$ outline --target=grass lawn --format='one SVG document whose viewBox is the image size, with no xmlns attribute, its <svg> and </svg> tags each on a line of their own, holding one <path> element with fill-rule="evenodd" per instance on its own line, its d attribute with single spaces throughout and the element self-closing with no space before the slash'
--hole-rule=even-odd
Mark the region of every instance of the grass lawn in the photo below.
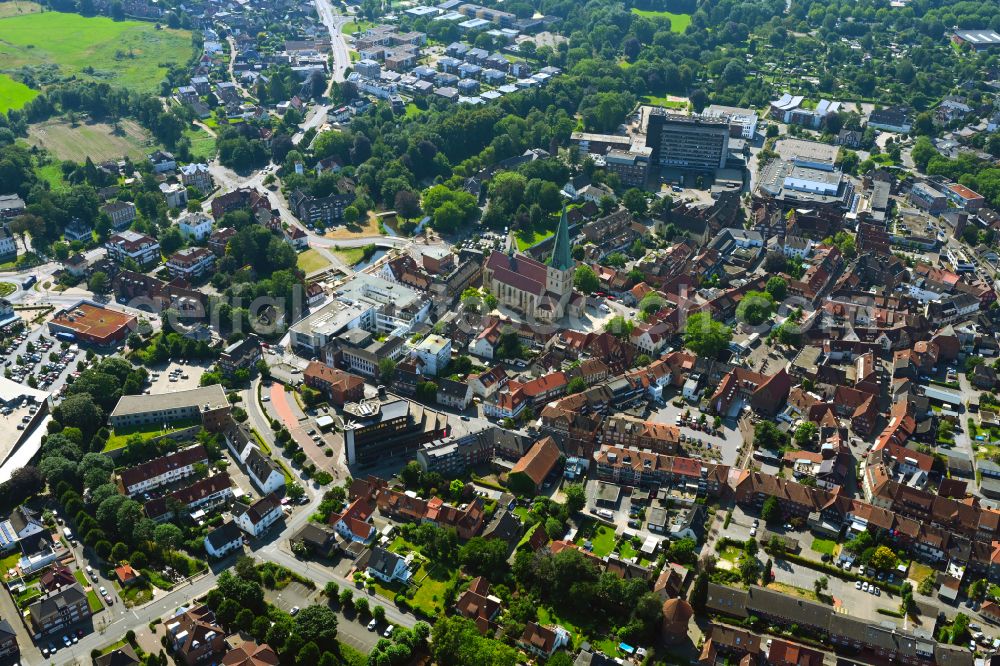
<svg viewBox="0 0 1000 666">
<path fill-rule="evenodd" d="M 75 579 L 79 582 L 82 587 L 86 588 L 89 584 L 83 571 L 79 569 L 73 571 Z"/>
<path fill-rule="evenodd" d="M 20 552 L 15 552 L 3 558 L 0 562 L 0 570 L 5 576 L 9 569 L 15 568 L 21 556 Z"/>
<path fill-rule="evenodd" d="M 678 98 L 674 96 L 667 95 L 665 96 L 645 96 L 642 98 L 644 103 L 671 109 L 682 110 L 687 109 L 688 105 L 688 101 L 686 99 Z"/>
<path fill-rule="evenodd" d="M 341 248 L 333 250 L 334 253 L 343 260 L 345 264 L 352 266 L 364 260 L 364 248 L 356 247 L 358 248 Z"/>
<path fill-rule="evenodd" d="M 22 83 L 5 74 L 0 74 L 0 113 L 4 113 L 11 109 L 19 109 L 40 93 L 30 88 Z"/>
<path fill-rule="evenodd" d="M 139 435 L 143 441 L 189 427 L 199 425 L 200 421 L 196 419 L 188 419 L 169 424 L 165 430 L 161 429 L 157 429 L 147 430 L 141 427 L 129 428 L 114 431 L 106 443 L 103 451 L 109 451 L 124 447 L 128 439 L 134 435 Z"/>
<path fill-rule="evenodd" d="M 121 158 L 122 154 L 133 158 L 143 158 L 154 144 L 147 131 L 133 120 L 121 120 L 117 129 L 105 123 L 80 122 L 74 127 L 66 120 L 57 118 L 29 126 L 29 144 L 46 148 L 57 158 L 61 160 L 85 161 L 88 156 L 95 162 Z"/>
<path fill-rule="evenodd" d="M 516 515 L 520 518 L 522 522 L 527 522 L 528 517 L 529 513 L 529 509 L 524 506 L 517 506 L 514 510 L 515 515 Z"/>
<path fill-rule="evenodd" d="M 768 585 L 768 589 L 786 594 L 824 603 L 821 599 L 819 599 L 813 590 L 809 590 L 791 585 L 773 582 Z"/>
<path fill-rule="evenodd" d="M 599 557 L 603 557 L 613 552 L 616 544 L 615 531 L 611 528 L 602 524 L 597 527 L 595 532 L 590 538 L 593 548 L 593 553 Z"/>
<path fill-rule="evenodd" d="M 554 235 L 554 231 L 519 230 L 516 234 L 516 239 L 519 250 L 524 251 Z"/>
<path fill-rule="evenodd" d="M 630 559 L 636 556 L 637 553 L 630 539 L 626 539 L 621 542 L 618 552 L 622 559 Z"/>
<path fill-rule="evenodd" d="M 126 641 L 123 639 L 109 645 L 101 650 L 101 655 L 109 654 L 111 652 L 126 645 Z"/>
<path fill-rule="evenodd" d="M 726 547 L 719 555 L 720 559 L 726 560 L 734 564 L 738 562 L 743 552 L 740 548 L 731 545 Z"/>
<path fill-rule="evenodd" d="M 70 186 L 64 180 L 60 164 L 53 162 L 36 168 L 36 174 L 39 178 L 48 182 L 52 191 L 57 192 L 69 189 Z"/>
<path fill-rule="evenodd" d="M 12 283 L 8 282 L 0 282 L 0 297 L 5 297 L 16 291 L 16 285 Z"/>
<path fill-rule="evenodd" d="M 451 570 L 441 565 L 433 565 L 429 570 L 425 562 L 414 576 L 414 581 L 420 581 L 413 598 L 410 601 L 414 608 L 420 609 L 424 614 L 433 617 L 441 614 L 444 609 L 445 592 L 449 586 L 457 580 L 457 570 Z"/>
<path fill-rule="evenodd" d="M 639 16 L 655 20 L 660 19 L 670 19 L 671 32 L 683 33 L 687 27 L 691 22 L 691 14 L 677 14 L 665 11 L 647 10 L 632 8 L 631 12 Z"/>
<path fill-rule="evenodd" d="M 424 111 L 418 108 L 416 104 L 411 102 L 406 105 L 405 110 L 405 116 L 409 118 L 414 117 L 418 115 Z"/>
<path fill-rule="evenodd" d="M 183 135 L 191 141 L 191 150 L 193 156 L 206 162 L 212 160 L 216 154 L 216 149 L 215 138 L 202 128 L 194 126 L 184 130 Z"/>
<path fill-rule="evenodd" d="M 88 603 L 91 611 L 93 614 L 99 612 L 103 609 L 103 605 L 96 592 L 92 589 L 87 592 Z"/>
<path fill-rule="evenodd" d="M 837 543 L 831 540 L 817 538 L 813 540 L 812 550 L 819 553 L 833 556 Z"/>
<path fill-rule="evenodd" d="M 56 65 L 62 75 L 107 82 L 142 92 L 156 92 L 170 65 L 184 64 L 192 54 L 191 32 L 185 30 L 157 29 L 152 22 L 126 21 L 117 22 L 105 17 L 85 17 L 74 13 L 47 12 L 10 16 L 0 19 L 0 62 L 7 71 L 28 67 Z"/>
<path fill-rule="evenodd" d="M 343 34 L 352 35 L 353 33 L 366 30 L 374 26 L 375 24 L 369 21 L 363 20 L 358 21 L 352 21 L 343 25 L 341 30 Z"/>
<path fill-rule="evenodd" d="M 297 267 L 307 274 L 327 268 L 330 265 L 327 259 L 315 249 L 308 249 L 297 256 Z"/>
<path fill-rule="evenodd" d="M 151 600 L 153 596 L 152 588 L 147 584 L 140 584 L 138 583 L 124 588 L 121 593 L 124 603 L 128 607 L 133 607 L 141 605 Z"/>
<path fill-rule="evenodd" d="M 918 584 L 929 576 L 934 575 L 934 571 L 931 567 L 915 561 L 910 564 L 908 575 L 909 578 L 915 580 Z"/>
</svg>

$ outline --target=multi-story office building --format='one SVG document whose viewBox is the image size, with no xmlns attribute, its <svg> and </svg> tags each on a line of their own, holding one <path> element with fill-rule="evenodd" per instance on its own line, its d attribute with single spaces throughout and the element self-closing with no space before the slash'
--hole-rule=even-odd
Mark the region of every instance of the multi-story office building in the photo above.
<svg viewBox="0 0 1000 666">
<path fill-rule="evenodd" d="M 663 167 L 675 167 L 683 170 L 708 171 L 724 168 L 727 160 L 730 134 L 728 120 L 723 118 L 671 113 L 661 108 L 655 108 L 650 111 L 648 120 L 646 146 L 651 149 L 651 163 Z"/>
<path fill-rule="evenodd" d="M 345 410 L 345 423 L 344 430 L 345 450 L 348 464 L 369 465 L 384 461 L 392 456 L 413 454 L 424 444 L 446 436 L 449 430 L 447 415 L 425 408 L 421 404 L 399 399 L 384 403 L 370 402 L 349 405 Z"/>
</svg>

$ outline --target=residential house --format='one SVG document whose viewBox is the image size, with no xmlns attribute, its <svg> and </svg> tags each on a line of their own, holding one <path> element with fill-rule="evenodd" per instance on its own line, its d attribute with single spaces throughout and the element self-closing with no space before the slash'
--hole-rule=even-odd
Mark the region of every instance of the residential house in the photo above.
<svg viewBox="0 0 1000 666">
<path fill-rule="evenodd" d="M 550 628 L 542 626 L 532 621 L 527 623 L 521 636 L 516 642 L 518 646 L 530 654 L 546 659 L 550 658 L 556 650 L 569 644 L 569 633 L 564 629 L 558 626 Z"/>
<path fill-rule="evenodd" d="M 36 639 L 46 634 L 58 631 L 90 618 L 91 612 L 86 593 L 78 581 L 71 585 L 58 588 L 46 593 L 29 605 L 27 611 L 29 628 Z"/>
<path fill-rule="evenodd" d="M 481 577 L 474 578 L 469 586 L 458 599 L 455 604 L 455 610 L 457 614 L 471 620 L 475 623 L 481 634 L 488 635 L 496 630 L 498 625 L 496 621 L 502 609 L 502 601 L 497 597 L 489 594 L 490 585 L 488 581 Z"/>
<path fill-rule="evenodd" d="M 201 241 L 212 233 L 213 221 L 211 217 L 200 212 L 189 212 L 180 216 L 177 222 L 178 228 L 182 236 L 187 239 L 192 239 L 196 241 Z"/>
<path fill-rule="evenodd" d="M 263 357 L 259 339 L 254 335 L 250 334 L 244 338 L 227 346 L 223 351 L 218 362 L 221 370 L 225 373 L 230 375 L 239 370 L 251 370 Z"/>
<path fill-rule="evenodd" d="M 208 165 L 201 163 L 192 163 L 180 167 L 181 182 L 186 187 L 194 187 L 203 194 L 207 194 L 211 192 L 214 186 L 214 182 L 209 169 Z"/>
<path fill-rule="evenodd" d="M 277 653 L 267 644 L 259 644 L 249 639 L 226 653 L 221 662 L 221 666 L 276 666 L 280 663 Z"/>
<path fill-rule="evenodd" d="M 101 211 L 109 216 L 111 223 L 111 227 L 116 231 L 120 231 L 129 227 L 136 218 L 136 207 L 132 202 L 124 201 L 115 201 L 101 206 Z"/>
<path fill-rule="evenodd" d="M 285 476 L 280 466 L 271 458 L 265 454 L 257 447 L 253 447 L 244 461 L 248 476 L 262 495 L 270 495 L 285 487 Z"/>
<path fill-rule="evenodd" d="M 175 483 L 194 474 L 196 466 L 201 465 L 207 466 L 208 462 L 207 453 L 203 445 L 197 444 L 120 471 L 118 475 L 118 485 L 121 492 L 130 496 L 146 493 L 161 486 Z"/>
<path fill-rule="evenodd" d="M 140 268 L 145 269 L 160 262 L 160 247 L 158 242 L 153 238 L 147 235 L 129 230 L 113 234 L 106 244 L 108 257 L 119 264 L 123 264 L 131 258 Z"/>
<path fill-rule="evenodd" d="M 178 614 L 164 622 L 167 637 L 172 646 L 175 660 L 182 662 L 186 666 L 192 666 L 211 659 L 220 657 L 226 650 L 226 631 L 217 624 L 213 611 L 206 606 L 199 606 L 191 609 L 183 609 Z"/>
<path fill-rule="evenodd" d="M 170 275 L 175 278 L 182 278 L 188 282 L 196 282 L 214 270 L 216 256 L 212 252 L 203 247 L 192 246 L 180 249 L 168 258 L 166 265 Z"/>
<path fill-rule="evenodd" d="M 472 399 L 472 389 L 470 385 L 465 382 L 450 379 L 445 377 L 440 377 L 436 381 L 438 388 L 436 396 L 436 400 L 438 404 L 455 408 L 459 410 L 465 410 L 468 406 Z"/>
<path fill-rule="evenodd" d="M 349 402 L 358 402 L 364 398 L 364 380 L 356 375 L 329 366 L 319 361 L 311 361 L 303 374 L 305 385 L 325 393 L 331 402 L 337 405 L 343 405 Z"/>
<path fill-rule="evenodd" d="M 379 546 L 375 546 L 371 549 L 366 568 L 367 573 L 385 583 L 407 583 L 411 576 L 408 560 Z"/>
<path fill-rule="evenodd" d="M 252 537 L 257 538 L 263 534 L 276 522 L 283 516 L 282 506 L 279 499 L 274 492 L 263 497 L 250 505 L 243 504 L 238 502 L 234 505 L 233 512 L 234 521 L 241 530 Z M 282 476 L 282 485 L 284 480 Z"/>
<path fill-rule="evenodd" d="M 211 530 L 205 537 L 204 543 L 206 552 L 213 558 L 222 558 L 238 550 L 242 550 L 243 544 L 243 532 L 233 520 L 228 520 L 218 527 Z"/>
</svg>

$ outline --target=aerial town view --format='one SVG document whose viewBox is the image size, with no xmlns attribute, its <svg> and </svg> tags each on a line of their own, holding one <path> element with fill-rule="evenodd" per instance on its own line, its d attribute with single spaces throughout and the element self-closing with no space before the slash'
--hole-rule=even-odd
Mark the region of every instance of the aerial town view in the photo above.
<svg viewBox="0 0 1000 666">
<path fill-rule="evenodd" d="M 159 666 L 1000 666 L 1000 2 L 982 0 L 0 0 L 0 665 Z"/>
</svg>

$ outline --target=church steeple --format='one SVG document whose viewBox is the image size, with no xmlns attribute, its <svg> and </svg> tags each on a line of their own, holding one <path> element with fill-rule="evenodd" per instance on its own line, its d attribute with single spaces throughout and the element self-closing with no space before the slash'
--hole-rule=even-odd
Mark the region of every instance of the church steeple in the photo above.
<svg viewBox="0 0 1000 666">
<path fill-rule="evenodd" d="M 550 266 L 557 270 L 563 271 L 570 270 L 573 266 L 568 228 L 568 224 L 565 204 L 562 209 L 561 216 L 558 227 L 556 231 Z"/>
</svg>

